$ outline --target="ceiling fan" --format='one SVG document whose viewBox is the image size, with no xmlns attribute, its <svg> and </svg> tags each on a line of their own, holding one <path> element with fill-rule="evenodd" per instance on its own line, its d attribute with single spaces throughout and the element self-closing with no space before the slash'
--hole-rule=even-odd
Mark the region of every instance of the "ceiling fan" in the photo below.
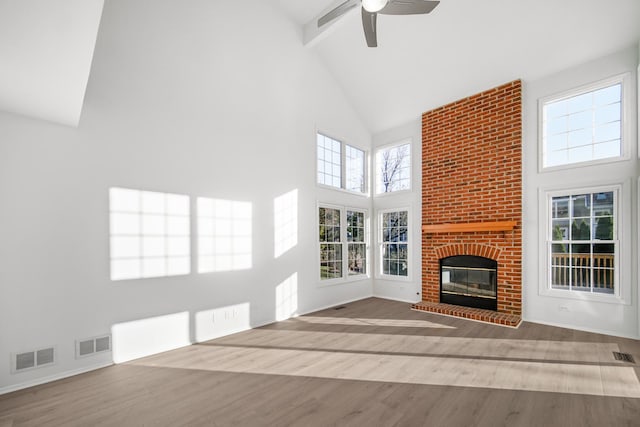
<svg viewBox="0 0 640 427">
<path fill-rule="evenodd" d="M 403 15 L 426 14 L 430 13 L 440 2 L 439 1 L 417 0 L 347 0 L 318 19 L 317 23 L 318 29 L 361 4 L 361 9 L 363 26 L 366 42 L 369 47 L 377 47 L 377 14 L 392 15 Z"/>
</svg>

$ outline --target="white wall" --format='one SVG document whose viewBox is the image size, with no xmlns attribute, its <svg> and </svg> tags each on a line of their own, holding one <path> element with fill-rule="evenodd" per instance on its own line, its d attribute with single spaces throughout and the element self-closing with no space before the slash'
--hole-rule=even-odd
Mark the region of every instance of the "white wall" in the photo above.
<svg viewBox="0 0 640 427">
<path fill-rule="evenodd" d="M 636 46 L 536 81 L 525 81 L 523 89 L 524 152 L 523 157 L 524 194 L 523 259 L 523 314 L 525 320 L 622 336 L 638 337 L 638 273 L 637 268 L 638 230 L 638 195 L 637 186 L 639 169 L 638 160 L 636 71 L 638 64 L 638 50 Z M 544 272 L 546 263 L 544 240 L 545 219 L 540 211 L 540 204 L 545 202 L 539 191 L 576 188 L 613 183 L 622 183 L 621 203 L 622 227 L 620 253 L 621 288 L 626 299 L 625 303 L 613 303 L 597 302 L 574 298 L 562 298 L 542 295 L 539 286 L 545 282 Z M 631 95 L 631 101 L 626 116 L 629 122 L 629 137 L 630 159 L 619 162 L 538 173 L 538 99 L 623 73 L 631 73 L 629 90 Z"/>
<path fill-rule="evenodd" d="M 275 286 L 295 276 L 298 284 L 297 312 L 304 312 L 372 295 L 372 280 L 328 287 L 318 286 L 316 211 L 317 200 L 370 207 L 372 201 L 317 188 L 315 181 L 315 129 L 328 127 L 354 145 L 369 147 L 371 138 L 340 89 L 313 53 L 303 48 L 298 28 L 267 2 L 203 1 L 113 0 L 105 3 L 81 124 L 75 129 L 7 114 L 0 114 L 0 291 L 0 392 L 112 362 L 111 353 L 75 360 L 74 340 L 113 332 L 118 361 L 187 344 L 199 337 L 211 337 L 276 320 Z M 193 220 L 196 196 L 252 202 L 253 212 L 253 268 L 243 271 L 197 274 L 194 262 L 188 276 L 111 282 L 109 276 L 109 244 L 108 189 L 113 186 L 190 195 Z M 274 259 L 273 198 L 298 189 L 298 245 Z M 9 354 L 51 345 L 57 348 L 58 360 L 56 366 L 10 375 Z M 192 223 L 192 258 L 197 255 Z"/>
<path fill-rule="evenodd" d="M 375 169 L 375 152 L 379 147 L 400 142 L 407 140 L 411 140 L 412 187 L 410 191 L 383 194 L 374 197 L 373 201 L 372 232 L 372 249 L 376 255 L 374 290 L 374 295 L 379 297 L 410 302 L 416 302 L 421 300 L 421 251 L 422 239 L 421 226 L 422 162 L 421 116 L 401 126 L 375 135 L 373 139 L 372 160 L 372 168 Z M 378 238 L 377 229 L 378 211 L 387 209 L 403 208 L 407 206 L 410 210 L 411 231 L 410 238 L 410 263 L 408 280 L 394 280 L 380 277 L 379 249 L 376 243 Z"/>
<path fill-rule="evenodd" d="M 0 56 L 2 63 L 0 70 L 0 110 L 16 113 L 77 127 L 79 122 L 104 0 L 20 0 L 0 2 Z"/>
</svg>

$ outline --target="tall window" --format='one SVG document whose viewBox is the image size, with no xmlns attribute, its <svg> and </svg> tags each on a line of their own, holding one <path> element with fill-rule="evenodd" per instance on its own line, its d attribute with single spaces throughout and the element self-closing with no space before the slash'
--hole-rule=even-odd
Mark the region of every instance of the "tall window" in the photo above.
<svg viewBox="0 0 640 427">
<path fill-rule="evenodd" d="M 617 239 L 617 190 L 590 193 L 554 195 L 550 196 L 550 230 L 549 241 L 550 267 L 550 285 L 552 289 L 594 293 L 614 294 L 616 285 L 616 273 L 618 240 Z"/>
<path fill-rule="evenodd" d="M 381 275 L 405 277 L 408 276 L 408 237 L 409 233 L 408 216 L 408 210 L 392 210 L 382 212 L 379 217 L 380 236 L 381 270 Z"/>
<path fill-rule="evenodd" d="M 367 250 L 366 246 L 365 221 L 365 213 L 360 211 L 347 210 L 347 230 L 348 252 L 348 275 L 359 275 L 366 274 L 366 256 Z"/>
<path fill-rule="evenodd" d="M 341 211 L 337 209 L 325 207 L 319 207 L 319 231 L 320 253 L 320 276 L 321 280 L 340 278 L 343 276 L 342 259 L 341 217 Z"/>
<path fill-rule="evenodd" d="M 190 274 L 190 217 L 189 196 L 120 188 L 111 188 L 109 193 L 110 201 L 110 232 L 111 280 L 133 279 Z"/>
<path fill-rule="evenodd" d="M 376 154 L 376 193 L 379 194 L 411 189 L 411 143 L 403 143 L 398 145 L 380 149 Z"/>
<path fill-rule="evenodd" d="M 367 264 L 368 240 L 366 222 L 366 211 L 339 207 L 320 206 L 319 211 L 320 279 L 323 280 L 338 279 L 357 276 L 367 276 Z"/>
<path fill-rule="evenodd" d="M 355 192 L 361 193 L 365 193 L 365 172 L 366 156 L 364 151 L 322 134 L 317 133 L 317 169 L 318 183 L 320 184 Z"/>
<path fill-rule="evenodd" d="M 541 128 L 543 151 L 543 168 L 621 157 L 623 153 L 622 134 L 623 86 L 622 77 L 580 90 L 542 101 L 541 106 L 542 111 Z"/>
</svg>

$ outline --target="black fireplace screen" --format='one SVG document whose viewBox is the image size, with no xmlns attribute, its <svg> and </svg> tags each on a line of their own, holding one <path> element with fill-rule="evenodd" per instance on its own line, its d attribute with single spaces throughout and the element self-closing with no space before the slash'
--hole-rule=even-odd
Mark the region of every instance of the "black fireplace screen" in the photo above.
<svg viewBox="0 0 640 427">
<path fill-rule="evenodd" d="M 463 255 L 445 258 L 440 261 L 441 270 L 440 274 L 441 280 L 441 301 L 447 303 L 495 310 L 497 294 L 497 262 L 488 258 Z"/>
</svg>

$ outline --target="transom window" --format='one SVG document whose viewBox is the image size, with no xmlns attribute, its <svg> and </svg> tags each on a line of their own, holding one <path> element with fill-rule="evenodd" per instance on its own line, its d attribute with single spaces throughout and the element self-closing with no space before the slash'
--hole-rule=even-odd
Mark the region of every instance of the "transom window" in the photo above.
<svg viewBox="0 0 640 427">
<path fill-rule="evenodd" d="M 394 146 L 380 149 L 376 154 L 376 193 L 379 194 L 411 189 L 411 144 L 406 142 Z"/>
<path fill-rule="evenodd" d="M 623 87 L 622 77 L 589 87 L 588 88 L 543 101 L 542 106 L 542 122 L 543 168 L 622 157 L 623 153 L 622 135 Z"/>
<path fill-rule="evenodd" d="M 555 195 L 550 198 L 550 229 L 549 233 L 550 275 L 550 288 L 555 289 L 580 292 L 614 294 L 616 289 L 616 269 L 618 252 L 617 207 L 617 190 L 590 193 Z"/>
<path fill-rule="evenodd" d="M 366 156 L 364 151 L 322 134 L 317 133 L 317 183 L 358 193 L 365 193 L 365 172 Z"/>
<path fill-rule="evenodd" d="M 379 221 L 380 231 L 381 275 L 405 277 L 408 276 L 408 266 L 409 254 L 408 237 L 409 233 L 408 216 L 408 210 L 395 210 L 391 211 L 385 211 L 380 214 Z"/>
<path fill-rule="evenodd" d="M 367 266 L 368 240 L 366 224 L 366 211 L 341 207 L 319 206 L 319 241 L 320 263 L 320 281 L 367 275 Z"/>
</svg>

